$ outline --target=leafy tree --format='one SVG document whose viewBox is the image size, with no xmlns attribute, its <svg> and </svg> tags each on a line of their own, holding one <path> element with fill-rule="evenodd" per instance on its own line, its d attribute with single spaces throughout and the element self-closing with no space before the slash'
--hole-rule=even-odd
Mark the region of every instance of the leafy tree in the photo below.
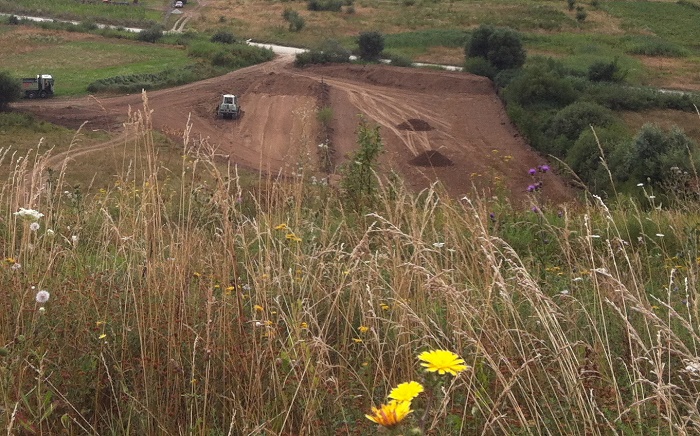
<svg viewBox="0 0 700 436">
<path fill-rule="evenodd" d="M 522 39 L 519 33 L 509 28 L 497 28 L 487 25 L 482 25 L 472 33 L 471 37 L 465 48 L 465 53 L 468 58 L 485 58 L 497 71 L 519 68 L 525 63 L 526 53 L 523 47 Z"/>
<path fill-rule="evenodd" d="M 365 60 L 372 61 L 378 60 L 381 53 L 384 49 L 384 37 L 381 33 L 374 31 L 362 32 L 358 38 L 358 42 L 360 57 Z"/>
<path fill-rule="evenodd" d="M 526 59 L 526 53 L 522 44 L 522 39 L 519 33 L 509 28 L 497 29 L 488 37 L 488 47 L 487 58 L 491 64 L 499 70 L 513 69 L 522 67 Z"/>
<path fill-rule="evenodd" d="M 465 54 L 467 58 L 480 57 L 486 59 L 488 54 L 489 47 L 488 40 L 495 30 L 494 26 L 486 25 L 482 25 L 473 32 L 470 39 L 465 47 Z"/>
<path fill-rule="evenodd" d="M 604 107 L 593 103 L 580 101 L 567 106 L 561 110 L 553 117 L 551 125 L 548 132 L 551 137 L 564 136 L 570 140 L 576 140 L 584 130 L 588 130 L 590 126 L 597 127 L 605 127 L 613 123 L 615 119 L 611 111 Z"/>
<path fill-rule="evenodd" d="M 21 90 L 21 86 L 18 79 L 16 79 L 7 72 L 0 72 L 0 110 L 5 110 L 10 103 L 19 99 Z"/>
</svg>

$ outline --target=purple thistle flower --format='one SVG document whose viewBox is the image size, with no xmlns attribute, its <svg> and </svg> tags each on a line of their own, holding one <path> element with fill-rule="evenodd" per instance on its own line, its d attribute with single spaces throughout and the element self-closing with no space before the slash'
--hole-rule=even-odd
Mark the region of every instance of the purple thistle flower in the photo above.
<svg viewBox="0 0 700 436">
<path fill-rule="evenodd" d="M 547 164 L 539 166 L 539 170 L 544 173 L 545 173 L 550 170 L 550 168 Z"/>
<path fill-rule="evenodd" d="M 495 222 L 496 220 L 496 218 L 495 213 L 491 212 L 489 215 L 489 216 L 491 220 L 491 221 Z"/>
<path fill-rule="evenodd" d="M 537 206 L 533 206 L 531 210 L 533 211 L 531 212 L 538 213 L 540 212 L 540 210 Z"/>
<path fill-rule="evenodd" d="M 529 175 L 533 176 L 534 175 L 536 174 L 537 170 L 535 168 L 531 168 L 529 171 Z"/>
<path fill-rule="evenodd" d="M 536 186 L 534 185 L 529 185 L 527 189 L 528 192 L 532 192 L 536 190 Z"/>
</svg>

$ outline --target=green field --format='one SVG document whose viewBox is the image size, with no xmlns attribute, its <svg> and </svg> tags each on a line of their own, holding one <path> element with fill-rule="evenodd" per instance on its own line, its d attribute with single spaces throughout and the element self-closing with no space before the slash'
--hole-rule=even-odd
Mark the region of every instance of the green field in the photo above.
<svg viewBox="0 0 700 436">
<path fill-rule="evenodd" d="M 170 2 L 165 2 L 161 0 L 141 0 L 136 4 L 123 5 L 105 4 L 101 1 L 81 2 L 70 0 L 53 0 L 49 2 L 38 0 L 0 0 L 0 12 L 42 16 L 83 21 L 90 21 L 130 26 L 147 26 L 154 23 L 160 23 L 165 15 L 166 7 Z"/>
</svg>

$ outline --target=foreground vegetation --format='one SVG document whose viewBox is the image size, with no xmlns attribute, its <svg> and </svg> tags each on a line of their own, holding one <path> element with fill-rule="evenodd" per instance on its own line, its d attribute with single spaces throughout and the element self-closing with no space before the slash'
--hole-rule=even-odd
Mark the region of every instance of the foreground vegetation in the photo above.
<svg viewBox="0 0 700 436">
<path fill-rule="evenodd" d="M 292 182 L 260 178 L 254 185 L 242 185 L 235 169 L 216 166 L 205 147 L 185 148 L 180 168 L 161 168 L 146 110 L 133 114 L 125 147 L 139 151 L 106 188 L 90 193 L 64 184 L 71 167 L 54 166 L 47 154 L 3 155 L 11 170 L 0 192 L 3 267 L 0 274 L 6 310 L 0 314 L 0 422 L 9 431 L 51 434 L 375 434 L 376 425 L 365 417 L 402 383 L 419 381 L 426 390 L 412 389 L 412 410 L 396 429 L 433 434 L 656 434 L 696 433 L 700 428 L 697 400 L 700 378 L 697 283 L 700 256 L 697 223 L 700 211 L 697 202 L 679 199 L 674 210 L 659 207 L 650 193 L 641 203 L 619 199 L 614 205 L 589 196 L 579 205 L 543 205 L 533 193 L 532 208 L 475 196 L 456 200 L 443 195 L 438 187 L 413 196 L 396 184 L 375 184 L 360 173 L 347 172 L 341 190 L 311 180 L 309 171 Z M 426 374 L 416 357 L 429 350 L 449 350 L 465 360 L 453 374 Z M 364 145 L 379 146 L 374 129 L 363 128 L 360 138 Z"/>
</svg>

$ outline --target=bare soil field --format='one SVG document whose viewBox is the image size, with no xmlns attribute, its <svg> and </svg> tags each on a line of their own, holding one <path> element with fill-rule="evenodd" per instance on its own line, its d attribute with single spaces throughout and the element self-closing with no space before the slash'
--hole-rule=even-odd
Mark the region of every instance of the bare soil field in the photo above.
<svg viewBox="0 0 700 436">
<path fill-rule="evenodd" d="M 209 143 L 220 157 L 245 168 L 275 175 L 291 175 L 302 165 L 320 177 L 327 176 L 319 170 L 320 125 L 315 114 L 320 107 L 332 107 L 331 136 L 332 163 L 337 169 L 356 148 L 356 132 L 361 114 L 371 125 L 379 125 L 384 147 L 381 162 L 381 172 L 396 171 L 411 189 L 420 190 L 439 180 L 453 197 L 468 195 L 475 189 L 482 193 L 506 197 L 517 203 L 527 203 L 531 197 L 526 188 L 536 180 L 527 171 L 546 163 L 520 136 L 510 121 L 490 82 L 484 78 L 463 73 L 379 66 L 335 65 L 297 69 L 291 66 L 292 57 L 284 56 L 267 63 L 235 71 L 223 76 L 165 90 L 149 92 L 147 98 L 154 129 L 181 140 L 189 119 L 192 127 L 189 137 L 194 144 Z M 86 128 L 121 133 L 129 110 L 143 109 L 142 95 L 24 101 L 14 104 L 16 108 L 34 113 L 38 118 L 75 129 L 87 121 Z M 550 172 L 535 175 L 543 184 L 538 200 L 557 204 L 572 201 L 576 193 L 561 178 Z M 240 120 L 218 120 L 213 113 L 222 93 L 238 93 L 244 113 Z M 82 153 L 84 159 L 101 148 L 93 146 L 88 150 L 72 149 L 71 154 Z M 51 161 L 57 164 L 69 156 L 57 156 Z"/>
</svg>

